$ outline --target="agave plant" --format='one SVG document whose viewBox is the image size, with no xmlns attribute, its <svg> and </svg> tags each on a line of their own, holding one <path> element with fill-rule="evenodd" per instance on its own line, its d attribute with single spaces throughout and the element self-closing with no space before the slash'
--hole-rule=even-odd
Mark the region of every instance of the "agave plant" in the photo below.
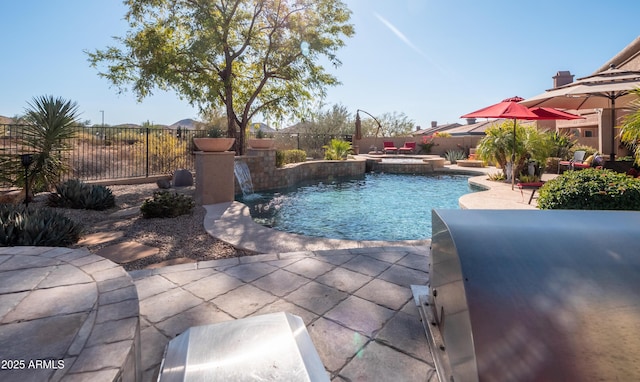
<svg viewBox="0 0 640 382">
<path fill-rule="evenodd" d="M 28 210 L 22 206 L 8 205 L 0 205 L 0 246 L 67 246 L 76 243 L 80 238 L 82 231 L 82 226 L 63 215 L 50 209 L 44 208 L 33 210 Z"/>
<path fill-rule="evenodd" d="M 76 130 L 74 126 L 77 120 L 78 108 L 76 103 L 51 96 L 35 97 L 29 105 L 24 118 L 28 125 L 21 143 L 25 150 L 34 153 L 34 160 L 29 172 L 29 188 L 35 192 L 52 189 L 55 184 L 60 181 L 60 176 L 69 170 L 67 155 L 72 148 L 69 140 L 75 137 Z M 25 185 L 22 175 L 18 180 L 19 185 Z"/>
<path fill-rule="evenodd" d="M 81 209 L 104 210 L 115 206 L 115 198 L 110 189 L 104 186 L 98 185 L 89 185 L 77 180 L 70 179 L 65 182 L 56 186 L 56 192 L 50 194 L 47 203 L 49 206 L 66 208 Z"/>
</svg>

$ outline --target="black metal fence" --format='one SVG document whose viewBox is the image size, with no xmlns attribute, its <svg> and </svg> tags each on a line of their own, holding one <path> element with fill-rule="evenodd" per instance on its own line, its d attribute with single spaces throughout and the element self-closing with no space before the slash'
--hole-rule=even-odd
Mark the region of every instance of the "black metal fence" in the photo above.
<svg viewBox="0 0 640 382">
<path fill-rule="evenodd" d="M 177 169 L 195 170 L 193 137 L 207 137 L 208 130 L 176 130 L 164 128 L 90 127 L 77 126 L 74 138 L 65 143 L 73 148 L 67 152 L 59 153 L 69 165 L 71 171 L 63 176 L 61 180 L 72 178 L 86 181 L 154 176 L 168 174 Z M 303 149 L 311 158 L 323 158 L 323 146 L 327 145 L 334 138 L 351 141 L 352 135 L 335 135 L 304 133 L 275 133 L 276 149 Z M 0 156 L 16 156 L 33 150 L 23 145 L 26 125 L 0 125 Z M 8 187 L 12 184 L 0 183 L 0 187 Z"/>
<path fill-rule="evenodd" d="M 73 148 L 68 152 L 60 153 L 71 169 L 69 173 L 63 175 L 63 179 L 72 178 L 83 180 L 96 180 L 141 177 L 168 174 L 177 169 L 194 169 L 193 143 L 191 138 L 207 136 L 207 130 L 181 130 L 145 128 L 99 127 L 77 127 L 76 136 L 65 144 Z M 30 147 L 24 146 L 23 141 L 26 125 L 0 125 L 0 155 L 10 156 L 32 151 Z"/>
</svg>

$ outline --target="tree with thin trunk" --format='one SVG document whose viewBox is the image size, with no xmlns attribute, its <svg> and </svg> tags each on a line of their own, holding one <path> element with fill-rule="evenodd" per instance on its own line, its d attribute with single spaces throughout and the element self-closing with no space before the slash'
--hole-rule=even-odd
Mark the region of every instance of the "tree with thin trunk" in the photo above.
<svg viewBox="0 0 640 382">
<path fill-rule="evenodd" d="M 336 54 L 345 44 L 344 38 L 354 35 L 353 25 L 349 24 L 351 12 L 341 0 L 126 0 L 129 8 L 126 18 L 130 28 L 125 37 L 115 37 L 120 46 L 113 46 L 87 53 L 92 66 L 107 63 L 106 69 L 99 74 L 108 79 L 122 92 L 131 84 L 139 101 L 151 94 L 154 89 L 172 90 L 202 111 L 221 106 L 227 115 L 228 136 L 237 138 L 237 152 L 242 155 L 246 128 L 253 117 L 260 113 L 277 119 L 301 109 L 302 103 L 324 95 L 326 87 L 339 84 L 336 77 L 326 72 L 320 61 L 337 66 L 341 64 Z"/>
</svg>

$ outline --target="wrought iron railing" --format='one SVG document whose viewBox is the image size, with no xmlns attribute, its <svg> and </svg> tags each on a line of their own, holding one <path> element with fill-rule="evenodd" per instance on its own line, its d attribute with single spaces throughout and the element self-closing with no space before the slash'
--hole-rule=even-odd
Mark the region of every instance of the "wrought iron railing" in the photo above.
<svg viewBox="0 0 640 382">
<path fill-rule="evenodd" d="M 193 137 L 206 137 L 208 132 L 203 130 L 133 127 L 91 127 L 77 126 L 74 138 L 67 142 L 73 149 L 63 155 L 69 165 L 70 171 L 61 175 L 61 180 L 72 178 L 87 181 L 142 177 L 168 174 L 178 169 L 185 169 L 195 171 Z M 276 149 L 303 149 L 309 157 L 322 158 L 324 146 L 334 138 L 351 141 L 352 135 L 340 135 L 305 133 L 287 133 L 279 132 L 275 134 Z M 0 125 L 0 157 L 16 157 L 24 153 L 33 151 L 23 141 L 27 126 L 23 125 Z M 12 184 L 0 182 L 0 187 L 8 187 Z"/>
</svg>

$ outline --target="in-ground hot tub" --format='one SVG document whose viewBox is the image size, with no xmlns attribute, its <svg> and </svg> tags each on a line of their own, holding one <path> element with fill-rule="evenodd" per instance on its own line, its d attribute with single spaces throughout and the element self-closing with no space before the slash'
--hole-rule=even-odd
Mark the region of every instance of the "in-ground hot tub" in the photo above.
<svg viewBox="0 0 640 382">
<path fill-rule="evenodd" d="M 418 303 L 441 381 L 640 381 L 640 254 L 637 243 L 640 236 L 640 212 L 586 211 L 433 210 L 430 282 L 427 288 L 414 286 L 414 297 Z"/>
</svg>

